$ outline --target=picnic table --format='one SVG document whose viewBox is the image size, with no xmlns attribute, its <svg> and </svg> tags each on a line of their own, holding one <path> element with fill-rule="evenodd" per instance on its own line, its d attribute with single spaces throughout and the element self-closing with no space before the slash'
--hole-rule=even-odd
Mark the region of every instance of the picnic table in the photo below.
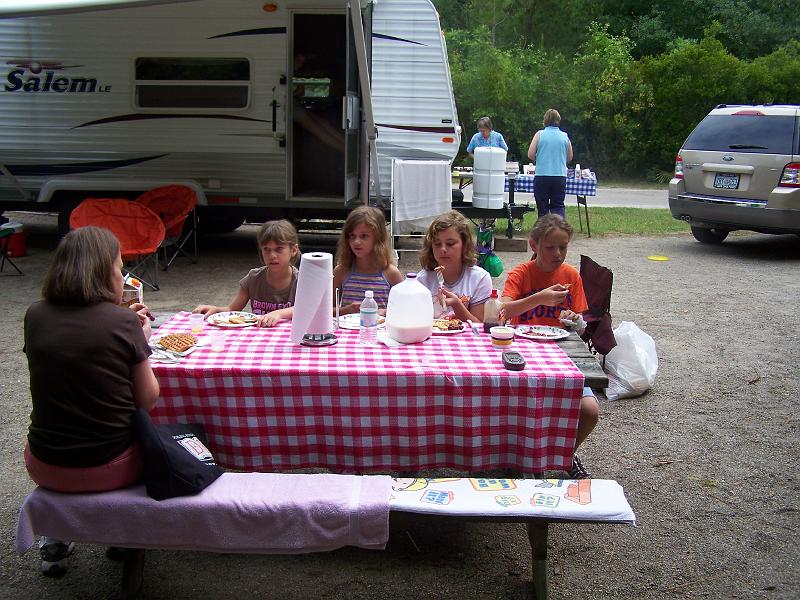
<svg viewBox="0 0 800 600">
<path fill-rule="evenodd" d="M 178 364 L 154 363 L 162 394 L 152 414 L 156 422 L 202 422 L 219 463 L 226 467 L 259 471 L 319 467 L 342 472 L 411 471 L 447 467 L 469 472 L 506 467 L 528 473 L 570 468 L 584 375 L 556 343 L 519 340 L 514 346 L 528 361 L 525 370 L 513 373 L 503 368 L 500 352 L 492 348 L 488 334 L 473 335 L 470 330 L 451 335 L 435 335 L 423 343 L 394 348 L 358 345 L 358 331 L 339 329 L 337 345 L 315 349 L 289 342 L 290 323 L 284 322 L 273 328 L 248 327 L 226 331 L 225 351 L 215 352 L 200 346 Z M 180 312 L 163 324 L 157 333 L 188 331 L 188 315 Z"/>
</svg>

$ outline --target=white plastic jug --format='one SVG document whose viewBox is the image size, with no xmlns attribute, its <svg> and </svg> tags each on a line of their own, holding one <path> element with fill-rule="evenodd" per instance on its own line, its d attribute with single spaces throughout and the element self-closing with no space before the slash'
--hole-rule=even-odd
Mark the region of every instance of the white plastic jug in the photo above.
<svg viewBox="0 0 800 600">
<path fill-rule="evenodd" d="M 430 292 L 426 287 L 416 280 L 416 274 L 408 273 L 406 279 L 390 289 L 386 314 L 386 329 L 389 336 L 396 341 L 405 344 L 409 344 L 421 342 L 431 336 L 433 321 L 433 305 Z"/>
<path fill-rule="evenodd" d="M 506 160 L 506 151 L 501 148 L 493 147 L 476 147 L 474 154 L 473 191 L 472 203 L 474 207 L 479 208 L 502 209 L 504 201 L 505 174 Z"/>
</svg>

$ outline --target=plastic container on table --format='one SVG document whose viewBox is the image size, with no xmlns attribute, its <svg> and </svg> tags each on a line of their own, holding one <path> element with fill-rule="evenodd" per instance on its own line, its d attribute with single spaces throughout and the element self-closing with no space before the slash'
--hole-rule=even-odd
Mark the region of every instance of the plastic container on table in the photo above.
<svg viewBox="0 0 800 600">
<path fill-rule="evenodd" d="M 512 346 L 515 335 L 515 331 L 512 327 L 504 326 L 494 326 L 490 328 L 491 341 L 492 345 L 495 349 L 502 350 L 508 350 Z"/>
<path fill-rule="evenodd" d="M 475 208 L 502 209 L 504 202 L 504 198 L 506 158 L 506 151 L 501 148 L 491 147 L 477 147 L 474 154 L 473 191 L 472 203 Z"/>
<path fill-rule="evenodd" d="M 388 336 L 400 343 L 407 344 L 422 342 L 432 334 L 433 318 L 433 305 L 430 291 L 416 279 L 416 274 L 408 273 L 405 280 L 391 288 L 388 299 L 386 317 L 386 329 Z"/>
</svg>

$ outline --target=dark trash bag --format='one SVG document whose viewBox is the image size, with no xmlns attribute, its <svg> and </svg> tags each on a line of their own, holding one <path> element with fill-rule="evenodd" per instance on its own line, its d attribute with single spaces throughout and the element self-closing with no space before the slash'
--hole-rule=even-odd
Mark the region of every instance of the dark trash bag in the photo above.
<svg viewBox="0 0 800 600">
<path fill-rule="evenodd" d="M 613 272 L 607 268 L 598 264 L 587 256 L 581 254 L 580 273 L 589 309 L 583 316 L 588 325 L 581 338 L 600 354 L 605 355 L 617 345 L 613 331 L 610 310 L 611 294 L 613 283 Z"/>
<path fill-rule="evenodd" d="M 148 413 L 142 409 L 137 409 L 134 415 L 134 425 L 137 439 L 143 450 L 144 470 L 144 481 L 148 495 L 157 500 L 197 494 L 221 476 L 224 470 L 215 463 L 213 456 L 206 446 L 206 436 L 201 424 L 188 424 L 154 425 Z"/>
</svg>

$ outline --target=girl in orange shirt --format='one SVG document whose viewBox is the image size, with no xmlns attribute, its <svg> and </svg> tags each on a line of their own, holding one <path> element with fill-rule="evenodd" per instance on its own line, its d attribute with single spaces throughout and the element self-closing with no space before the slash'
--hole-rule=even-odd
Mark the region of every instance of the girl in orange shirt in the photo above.
<svg viewBox="0 0 800 600">
<path fill-rule="evenodd" d="M 529 244 L 533 254 L 532 260 L 519 265 L 509 273 L 503 291 L 503 316 L 516 324 L 528 324 L 562 326 L 562 319 L 571 321 L 576 325 L 581 322 L 580 313 L 589 310 L 579 272 L 573 267 L 565 263 L 567 248 L 573 234 L 573 228 L 559 216 L 552 213 L 540 218 L 531 230 Z M 581 398 L 579 422 L 576 437 L 575 449 L 588 437 L 598 421 L 599 405 L 590 387 L 585 387 Z M 578 457 L 574 454 L 572 467 L 569 473 L 570 477 L 576 479 L 590 478 L 591 474 L 584 468 Z"/>
</svg>

